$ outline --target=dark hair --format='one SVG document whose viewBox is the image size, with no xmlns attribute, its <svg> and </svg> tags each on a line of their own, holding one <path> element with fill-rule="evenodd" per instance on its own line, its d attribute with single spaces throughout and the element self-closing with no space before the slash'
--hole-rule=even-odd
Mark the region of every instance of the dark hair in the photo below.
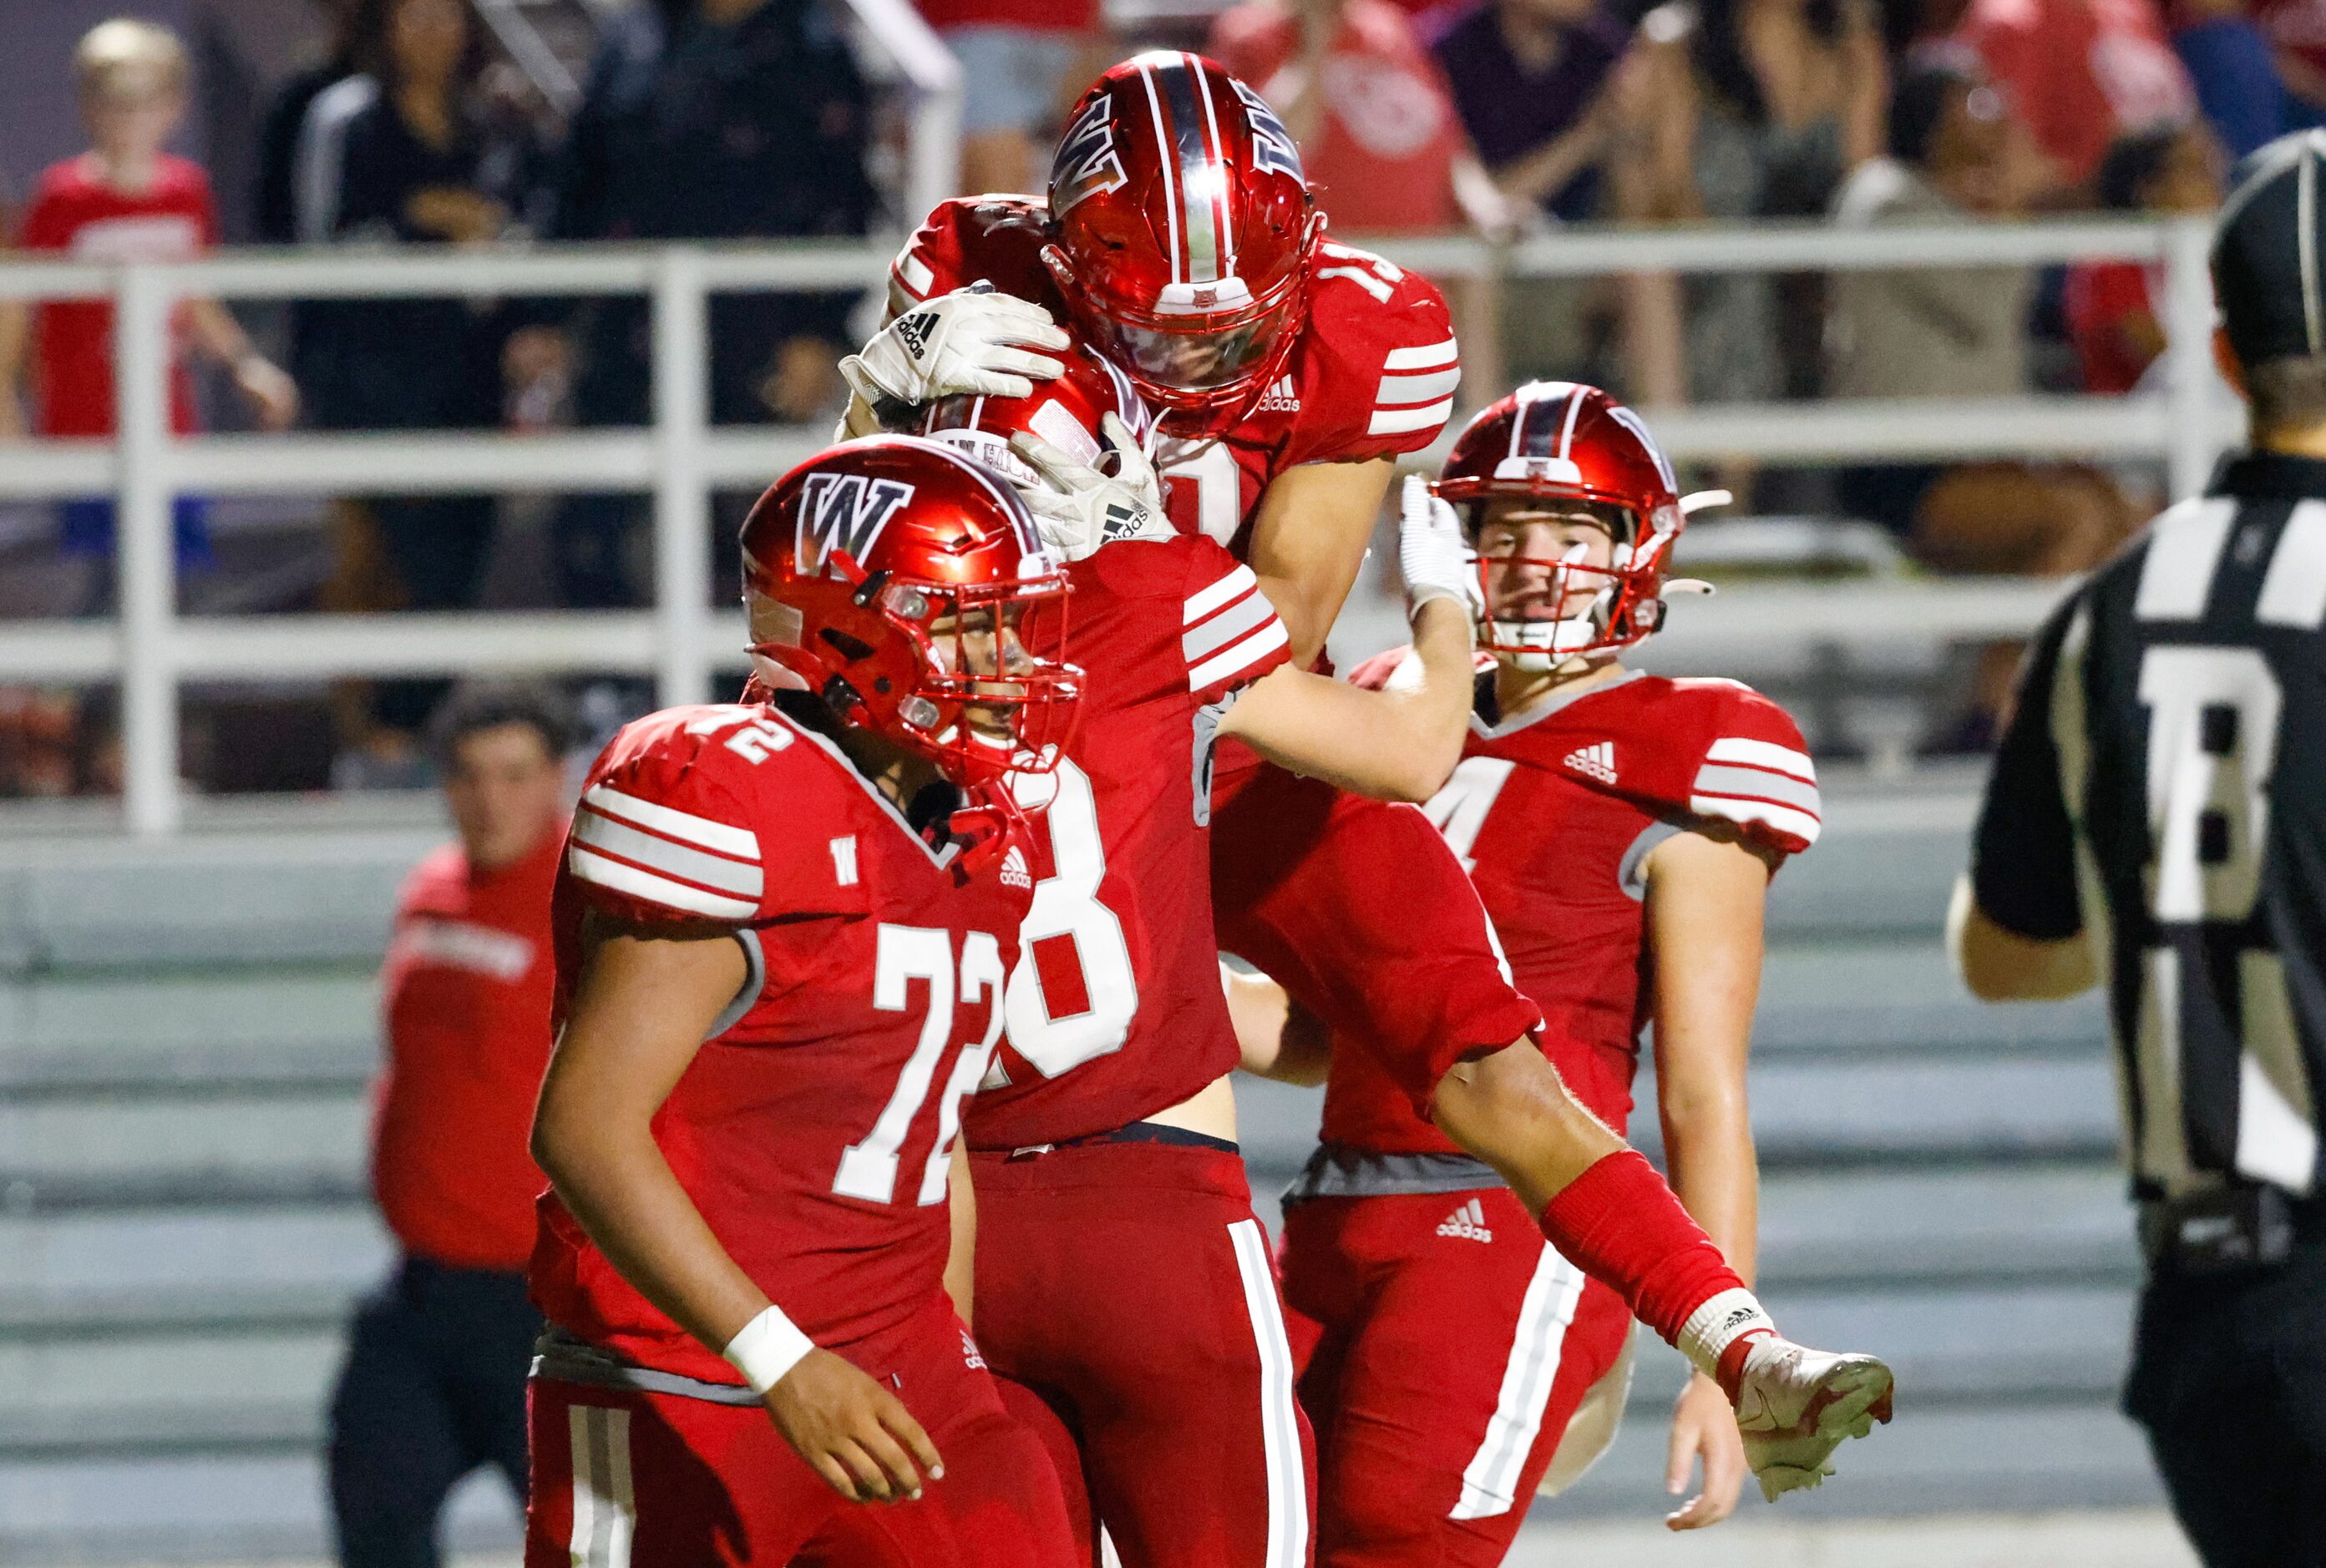
<svg viewBox="0 0 2326 1568">
<path fill-rule="evenodd" d="M 1979 86 L 1977 77 L 1951 64 L 1931 63 L 1912 67 L 1897 84 L 1889 105 L 1886 149 L 1893 159 L 1913 167 L 1925 163 L 1950 103 Z"/>
<path fill-rule="evenodd" d="M 1769 110 L 1759 83 L 1744 53 L 1737 31 L 1741 0 L 1691 0 L 1696 22 L 1688 38 L 1694 66 L 1717 96 L 1727 101 L 1746 120 L 1756 125 L 1768 121 Z M 1803 9 L 1808 25 L 1819 42 L 1829 46 L 1838 42 L 1843 32 L 1840 0 L 1808 0 Z"/>
<path fill-rule="evenodd" d="M 392 100 L 401 84 L 387 38 L 395 9 L 406 0 L 358 0 L 345 33 L 347 53 L 354 68 L 377 80 L 384 98 Z M 490 55 L 486 26 L 469 0 L 459 0 L 467 23 L 467 42 L 451 84 L 451 97 L 457 105 L 481 77 Z"/>
<path fill-rule="evenodd" d="M 538 682 L 462 682 L 444 699 L 431 719 L 429 729 L 430 748 L 440 767 L 450 770 L 460 745 L 474 734 L 511 725 L 522 725 L 535 729 L 552 758 L 562 757 L 574 736 L 571 716 L 563 699 L 554 690 Z"/>
<path fill-rule="evenodd" d="M 2100 208 L 2113 211 L 2140 210 L 2146 187 L 2157 177 L 2189 129 L 2184 122 L 2167 120 L 2119 135 L 2110 142 L 2094 176 L 2094 190 Z"/>
<path fill-rule="evenodd" d="M 2326 356 L 2297 356 L 2271 358 L 2242 368 L 2255 436 L 2314 430 L 2326 422 Z"/>
</svg>

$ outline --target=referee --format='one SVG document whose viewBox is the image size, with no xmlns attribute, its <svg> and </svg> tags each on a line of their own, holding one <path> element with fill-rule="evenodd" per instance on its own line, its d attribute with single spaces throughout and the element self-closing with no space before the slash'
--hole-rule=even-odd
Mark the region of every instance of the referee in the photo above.
<svg viewBox="0 0 2326 1568">
<path fill-rule="evenodd" d="M 2271 142 L 2246 161 L 2219 217 L 2212 256 L 2222 367 L 2251 405 L 2251 450 L 2225 462 L 2207 496 L 2172 507 L 2059 608 L 2032 649 L 1976 830 L 1972 867 L 1949 922 L 1954 958 L 1968 987 L 1984 999 L 2060 997 L 2107 984 L 2146 1275 L 2125 1407 L 2145 1427 L 2179 1518 L 2210 1568 L 2326 1565 L 2326 1203 L 2317 1196 L 2320 1086 L 2326 1083 L 2326 132 Z"/>
</svg>

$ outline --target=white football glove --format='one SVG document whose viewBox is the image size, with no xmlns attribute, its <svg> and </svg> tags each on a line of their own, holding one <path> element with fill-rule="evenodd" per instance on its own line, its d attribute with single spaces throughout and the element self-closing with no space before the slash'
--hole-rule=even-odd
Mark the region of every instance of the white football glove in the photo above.
<svg viewBox="0 0 2326 1568">
<path fill-rule="evenodd" d="M 1401 496 L 1399 553 L 1410 617 L 1432 598 L 1449 598 L 1467 612 L 1475 611 L 1479 596 L 1475 561 L 1454 507 L 1430 492 L 1428 482 L 1418 474 L 1406 477 Z"/>
<path fill-rule="evenodd" d="M 1033 433 L 1022 431 L 1010 438 L 1010 450 L 1041 477 L 1040 484 L 1011 480 L 1033 515 L 1045 543 L 1068 561 L 1081 561 L 1111 542 L 1169 540 L 1176 533 L 1168 520 L 1155 469 L 1120 416 L 1109 412 L 1103 419 L 1102 433 L 1118 454 L 1118 469 L 1112 477 L 1078 461 Z"/>
<path fill-rule="evenodd" d="M 1035 380 L 1050 380 L 1063 373 L 1063 361 L 1029 349 L 1063 351 L 1071 341 L 1043 308 L 980 283 L 928 300 L 904 313 L 869 340 L 861 353 L 842 359 L 839 368 L 852 388 L 870 404 L 889 401 L 917 404 L 960 394 L 1008 397 L 1030 396 Z"/>
</svg>

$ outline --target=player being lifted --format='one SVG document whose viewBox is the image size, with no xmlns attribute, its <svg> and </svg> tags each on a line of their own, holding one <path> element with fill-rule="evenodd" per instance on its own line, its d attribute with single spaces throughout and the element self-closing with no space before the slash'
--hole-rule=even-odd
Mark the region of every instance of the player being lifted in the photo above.
<svg viewBox="0 0 2326 1568">
<path fill-rule="evenodd" d="M 591 769 L 554 894 L 561 1034 L 537 1109 L 534 1151 L 552 1181 L 532 1269 L 533 1295 L 553 1326 L 532 1383 L 528 1567 L 814 1562 L 843 1568 L 1066 1564 L 1071 1539 L 1055 1474 L 1038 1439 L 1010 1418 L 944 1293 L 948 1181 L 960 1105 L 993 1052 L 1031 881 L 1000 781 L 1009 766 L 1047 766 L 1072 725 L 1076 673 L 1061 660 L 1065 580 L 1010 489 L 947 448 L 907 437 L 842 445 L 795 469 L 763 496 L 742 532 L 756 665 L 768 701 L 669 710 L 627 726 Z M 1000 837 L 966 850 L 954 831 L 967 788 L 971 824 Z"/>
<path fill-rule="evenodd" d="M 1049 862 L 1026 926 L 997 1065 L 963 1116 L 976 1188 L 975 1304 L 978 1338 L 997 1373 L 1037 1393 L 1059 1420 L 1028 1419 L 1062 1444 L 1061 1472 L 1085 1475 L 1093 1508 L 1126 1568 L 1190 1563 L 1288 1565 L 1307 1562 L 1310 1472 L 1272 1272 L 1238 1151 L 1231 1074 L 1239 1052 L 1217 978 L 1206 848 L 1214 738 L 1241 738 L 1276 761 L 1382 793 L 1425 797 L 1452 766 L 1467 718 L 1472 658 L 1465 550 L 1454 519 L 1420 512 L 1401 543 L 1416 627 L 1415 676 L 1394 692 L 1367 692 L 1286 664 L 1288 635 L 1247 568 L 1208 537 L 1178 533 L 1141 502 L 1146 409 L 1121 374 L 1077 347 L 1063 351 L 1065 372 L 1025 398 L 954 397 L 932 406 L 925 428 L 1012 475 L 1070 560 L 1076 661 L 1084 670 L 1081 723 L 1056 772 L 1039 782 Z M 1102 461 L 1119 476 L 1112 488 L 1083 480 Z"/>
<path fill-rule="evenodd" d="M 1355 575 L 1397 454 L 1427 446 L 1451 411 L 1456 353 L 1443 302 L 1428 283 L 1363 252 L 1328 243 L 1291 140 L 1256 95 L 1207 60 L 1158 51 L 1118 65 L 1084 93 L 1053 167 L 1048 199 L 981 196 L 942 205 L 907 246 L 890 272 L 895 320 L 842 366 L 856 392 L 850 421 L 906 422 L 920 405 L 952 394 L 1020 395 L 1057 372 L 1066 339 L 1051 315 L 1068 316 L 1160 411 L 1176 521 L 1231 543 L 1286 622 L 1296 662 L 1314 657 Z M 1488 925 L 1459 864 L 1419 812 L 1359 798 L 1223 746 L 1215 787 L 1212 856 L 1219 944 L 1251 960 L 1335 1028 L 1368 1043 L 1414 1109 L 1495 1168 L 1559 1248 L 1735 1396 L 1745 1383 L 1760 1422 L 1786 1436 L 1826 1410 L 1864 1415 L 1887 1371 L 1789 1345 L 1652 1168 L 1589 1112 L 1525 1037 L 1541 1016 L 1503 975 Z M 1856 1423 L 1838 1419 L 1786 1449 L 1747 1443 L 1778 1486 L 1799 1484 Z M 1122 481 L 1090 474 L 1087 487 L 1122 505 Z"/>
<path fill-rule="evenodd" d="M 1618 654 L 1661 624 L 1666 571 L 1688 507 L 1639 418 L 1594 387 L 1538 382 L 1485 410 L 1461 433 L 1435 490 L 1446 510 L 1461 509 L 1479 558 L 1479 633 L 1493 666 L 1480 681 L 1464 760 L 1428 811 L 1473 877 L 1520 985 L 1546 1008 L 1545 1046 L 1567 1083 L 1611 1128 L 1626 1125 L 1642 1028 L 1652 1023 L 1668 1157 L 1680 1197 L 1743 1272 L 1754 1257 L 1756 1175 L 1744 1087 L 1767 881 L 1785 858 L 1813 843 L 1820 825 L 1814 773 L 1796 728 L 1776 705 L 1730 681 L 1672 681 L 1624 670 Z M 1333 1043 L 1322 1146 L 1287 1197 L 1282 1276 L 1319 1452 L 1319 1563 L 1339 1568 L 1500 1563 L 1554 1456 L 1560 1482 L 1580 1473 L 1613 1434 L 1632 1316 L 1621 1298 L 1549 1248 L 1496 1174 L 1418 1117 L 1364 1049 Z M 1698 1373 L 1675 1412 L 1669 1468 L 1676 1492 L 1701 1454 L 1704 1489 L 1670 1519 L 1675 1529 L 1716 1523 L 1732 1509 L 1745 1469 L 1735 1423 L 1720 1387 Z M 1251 1064 L 1309 1081 L 1326 1069 L 1305 1029 L 1278 1055 L 1284 998 L 1263 980 L 1236 984 Z M 1411 655 L 1400 650 L 1364 665 L 1357 684 L 1390 684 Z"/>
</svg>

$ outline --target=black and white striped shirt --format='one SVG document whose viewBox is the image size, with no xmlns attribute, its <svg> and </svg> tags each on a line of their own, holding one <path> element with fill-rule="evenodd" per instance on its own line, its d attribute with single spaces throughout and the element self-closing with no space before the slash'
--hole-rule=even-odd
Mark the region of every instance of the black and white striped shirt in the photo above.
<svg viewBox="0 0 2326 1568">
<path fill-rule="evenodd" d="M 2046 624 L 2028 657 L 2017 711 L 2003 741 L 1977 830 L 1972 877 L 1980 908 L 2005 929 L 2052 941 L 2083 934 L 2103 945 L 2134 1187 L 2145 1198 L 2245 1181 L 2308 1195 L 2317 1187 L 2321 1136 L 2315 1088 L 2326 1080 L 2326 461 L 2263 452 L 2230 459 L 2207 496 L 2168 509 L 2144 537 L 2069 597 Z"/>
</svg>

